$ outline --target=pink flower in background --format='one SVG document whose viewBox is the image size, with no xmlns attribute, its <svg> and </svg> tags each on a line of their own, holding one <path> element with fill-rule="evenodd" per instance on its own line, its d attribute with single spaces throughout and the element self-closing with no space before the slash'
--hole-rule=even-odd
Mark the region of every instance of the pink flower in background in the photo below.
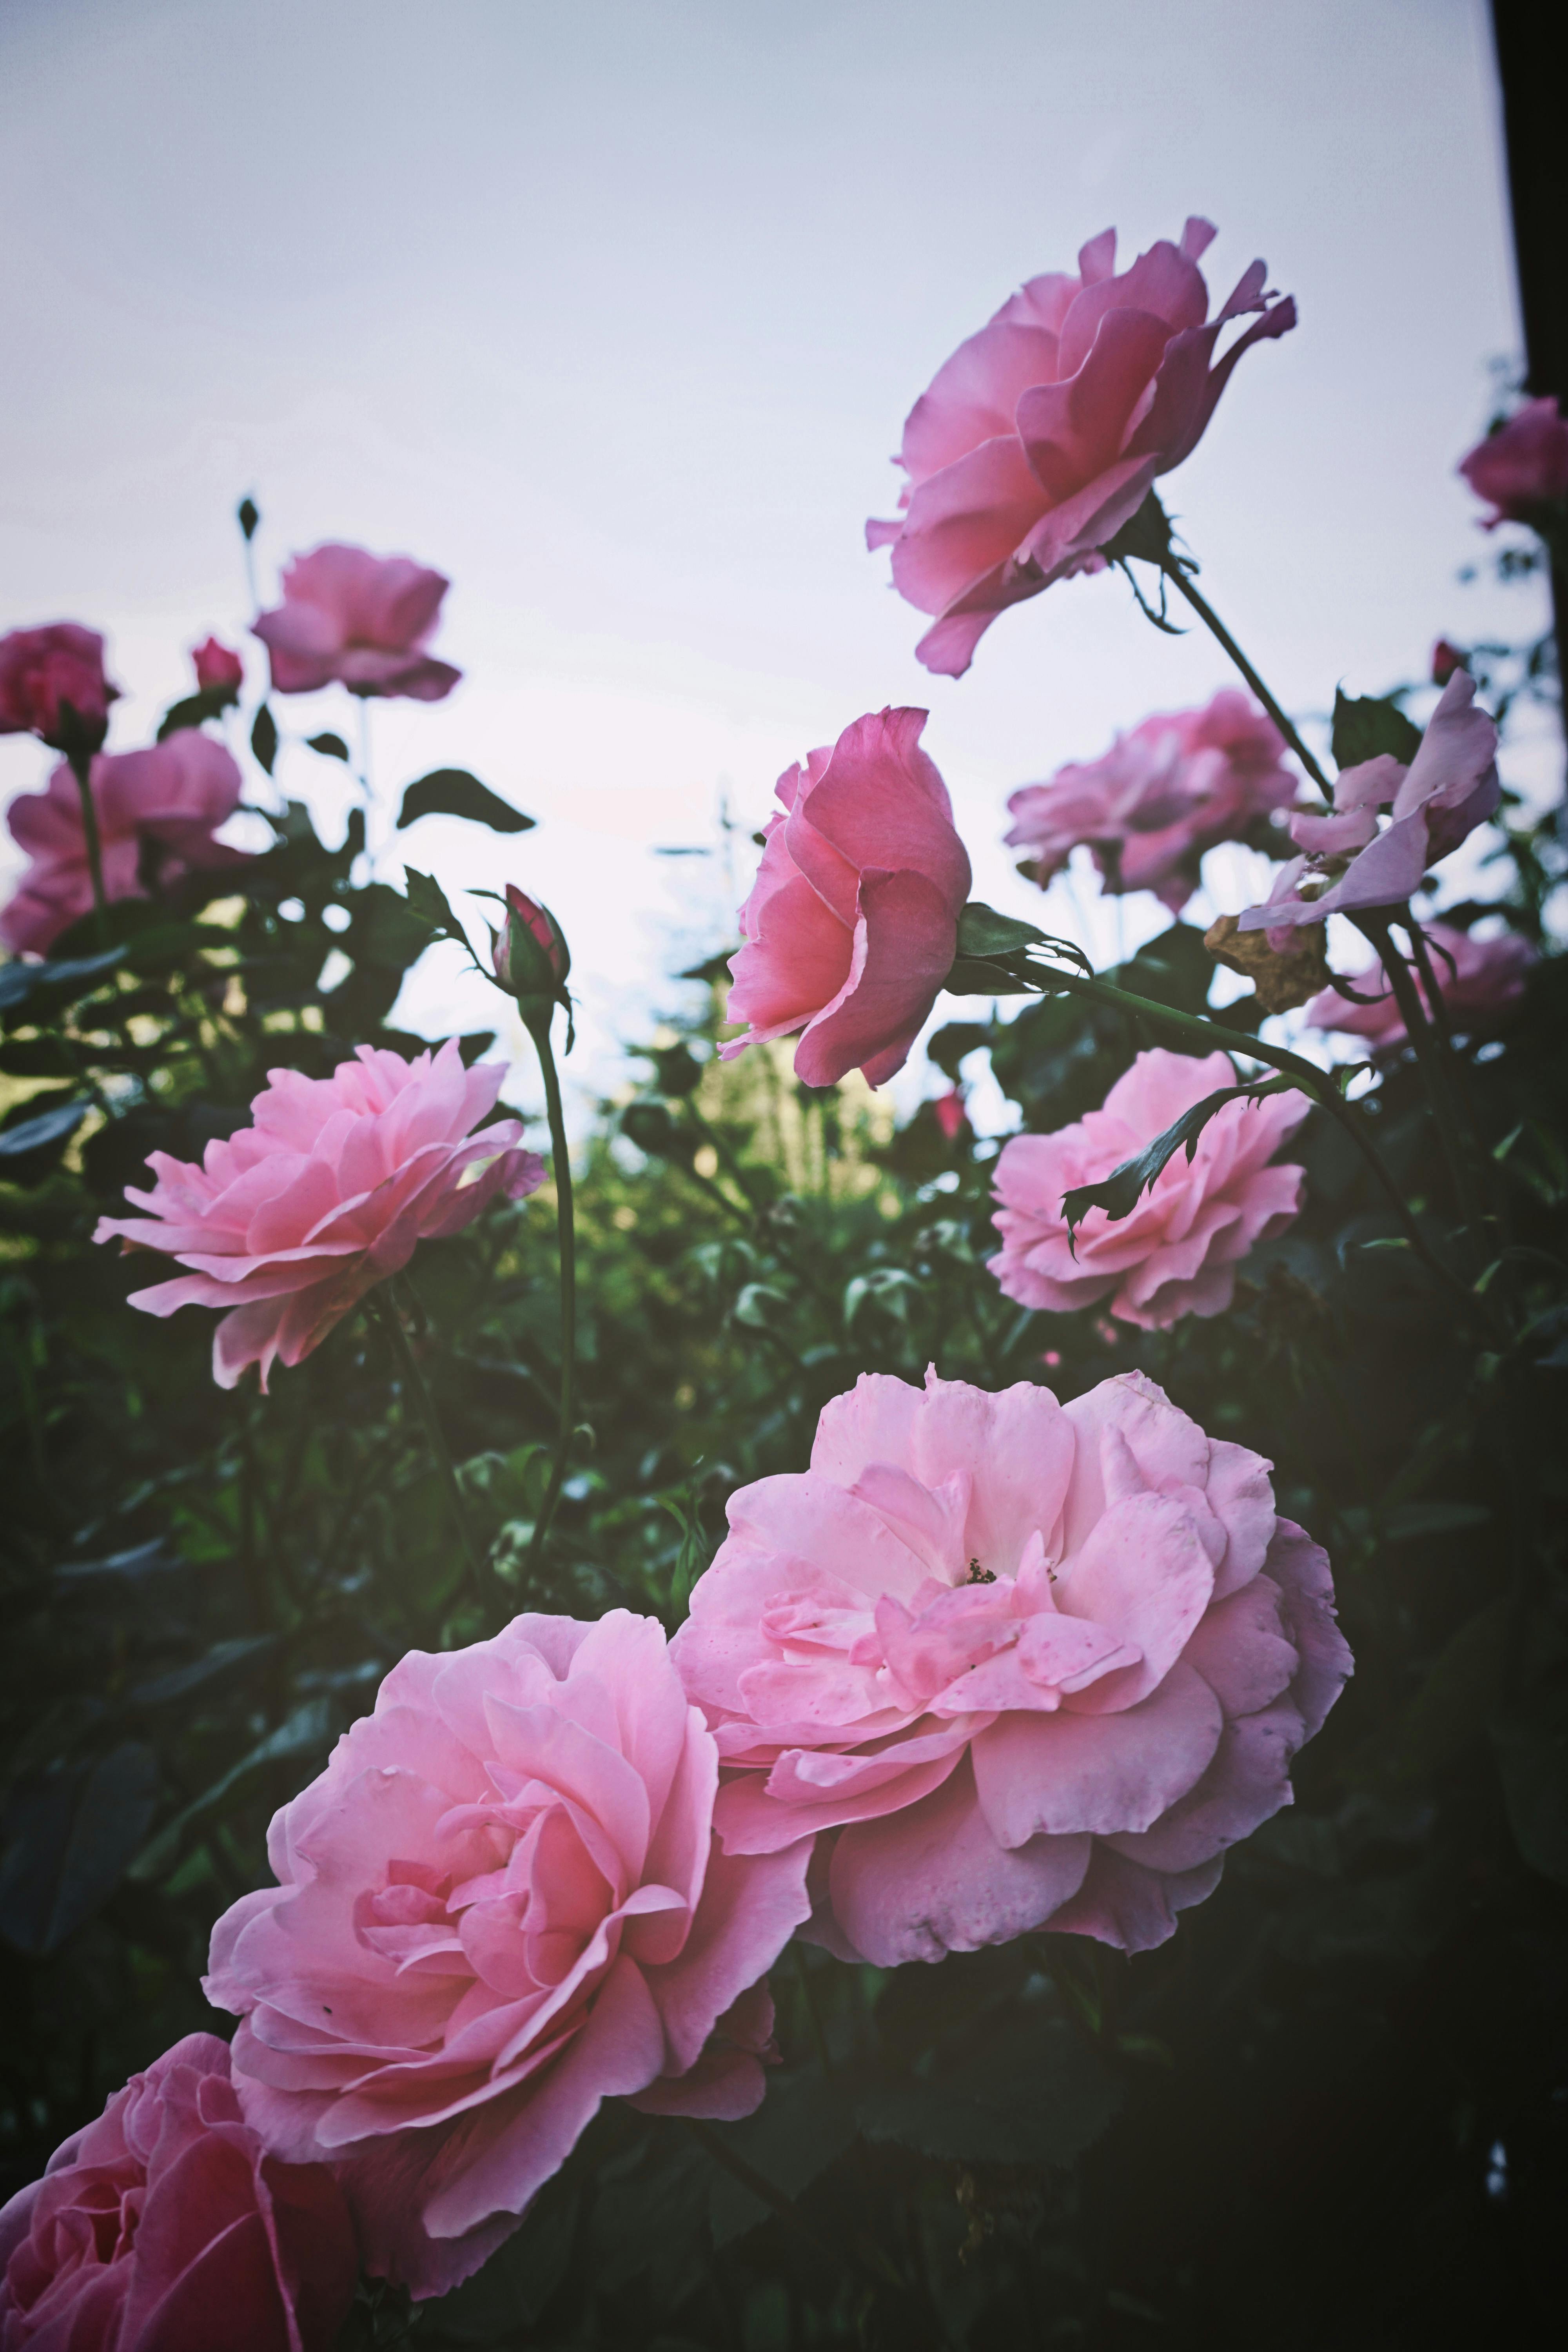
<svg viewBox="0 0 1568 2352">
<path fill-rule="evenodd" d="M 282 573 L 282 603 L 256 620 L 252 630 L 268 646 L 273 688 L 282 693 L 308 692 L 337 680 L 357 693 L 437 701 L 448 694 L 462 676 L 458 669 L 428 655 L 427 649 L 449 582 L 442 574 L 403 557 L 381 559 L 353 546 L 329 543 L 291 560 Z"/>
<path fill-rule="evenodd" d="M 153 1189 L 125 1195 L 145 1216 L 100 1220 L 93 1239 L 163 1252 L 192 1271 L 131 1296 L 131 1304 L 163 1317 L 189 1303 L 226 1310 L 214 1339 L 214 1378 L 232 1388 L 248 1364 L 258 1363 L 264 1390 L 274 1360 L 296 1366 L 373 1287 L 406 1265 L 418 1241 L 460 1232 L 499 1192 L 516 1201 L 536 1190 L 545 1172 L 541 1156 L 521 1149 L 522 1124 L 514 1118 L 469 1132 L 494 1107 L 505 1072 L 500 1065 L 465 1070 L 455 1039 L 450 1041 L 407 1062 L 395 1051 L 362 1046 L 324 1080 L 278 1068 L 251 1105 L 254 1124 L 208 1144 L 201 1166 L 153 1152 Z"/>
<path fill-rule="evenodd" d="M 1239 929 L 1267 931 L 1270 944 L 1283 951 L 1296 925 L 1324 920 L 1330 913 L 1396 908 L 1408 900 L 1427 870 L 1495 813 L 1501 796 L 1496 763 L 1497 728 L 1487 711 L 1473 706 L 1477 683 L 1466 669 L 1453 671 L 1409 768 L 1386 753 L 1342 772 L 1334 784 L 1332 814 L 1296 814 L 1290 820 L 1291 835 L 1303 853 L 1281 867 L 1268 900 L 1239 916 Z M 1378 811 L 1387 808 L 1392 821 L 1380 831 Z"/>
<path fill-rule="evenodd" d="M 101 2116 L 57 2149 L 43 2179 L 21 2190 L 0 2212 L 0 2352 L 176 2352 L 221 2344 L 225 2352 L 331 2352 L 354 2298 L 359 2258 L 347 2205 L 330 2171 L 278 2162 L 244 2121 L 230 2078 L 228 2048 L 212 2034 L 193 2032 L 110 2097 Z"/>
<path fill-rule="evenodd" d="M 1294 801 L 1299 780 L 1283 764 L 1284 740 L 1265 712 L 1242 693 L 1226 688 L 1202 709 L 1152 716 L 1116 740 L 1099 761 L 1064 765 L 1048 782 L 1023 787 L 1007 803 L 1016 820 L 1005 842 L 1032 852 L 1034 878 L 1043 887 L 1066 866 L 1074 845 L 1088 845 L 1109 889 L 1150 889 L 1176 915 L 1199 885 L 1201 854 L 1220 841 L 1244 837 L 1255 824 Z"/>
<path fill-rule="evenodd" d="M 1215 233 L 1206 221 L 1188 219 L 1179 247 L 1163 239 L 1118 277 L 1113 229 L 1081 248 L 1078 272 L 1034 278 L 947 361 L 907 418 L 900 460 L 909 477 L 901 520 L 868 523 L 868 546 L 892 545 L 893 583 L 908 602 L 939 618 L 916 648 L 928 669 L 958 677 L 968 667 L 980 636 L 1001 610 L 1068 575 L 1103 567 L 1099 551 L 1134 513 L 1157 477 L 1179 465 L 1198 443 L 1239 354 L 1258 339 L 1277 337 L 1296 324 L 1295 305 L 1265 293 L 1266 265 L 1255 261 L 1212 322 L 1198 260 Z M 1224 324 L 1246 312 L 1262 313 L 1215 366 L 1210 363 Z"/>
<path fill-rule="evenodd" d="M 972 873 L 942 777 L 918 742 L 928 714 L 914 709 L 889 709 L 853 722 L 831 750 L 818 749 L 779 778 L 776 790 L 784 810 L 769 819 L 762 864 L 739 920 L 744 944 L 732 961 L 728 1019 L 750 1024 L 748 1034 L 720 1049 L 730 1059 L 750 1045 L 804 1029 L 794 1060 L 796 1076 L 810 1086 L 827 1086 L 858 1065 L 871 1086 L 880 1085 L 902 1066 L 954 960 L 959 915 L 968 897 Z"/>
<path fill-rule="evenodd" d="M 13 631 L 0 638 L 0 733 L 32 732 L 58 750 L 65 747 L 63 705 L 68 705 L 80 723 L 83 739 L 92 748 L 102 742 L 109 704 L 119 693 L 105 678 L 102 635 L 73 623 L 62 623 Z"/>
<path fill-rule="evenodd" d="M 94 757 L 90 772 L 106 896 L 110 901 L 149 896 L 150 888 L 175 883 L 191 872 L 240 865 L 247 854 L 214 839 L 214 833 L 239 806 L 241 773 L 228 751 L 196 730 L 184 730 L 143 751 Z M 16 951 L 44 953 L 60 932 L 91 909 L 93 898 L 79 783 L 68 763 L 55 767 L 43 792 L 16 796 L 7 812 L 8 829 L 32 859 L 15 895 L 0 912 L 0 938 Z"/>
<path fill-rule="evenodd" d="M 1434 643 L 1430 665 L 1431 682 L 1440 687 L 1446 686 L 1456 671 L 1468 667 L 1468 656 L 1465 651 L 1456 646 L 1445 638 L 1440 637 Z"/>
<path fill-rule="evenodd" d="M 965 1090 L 961 1087 L 955 1087 L 933 1101 L 932 1113 L 944 1138 L 950 1143 L 955 1143 L 969 1125 L 965 1106 Z"/>
<path fill-rule="evenodd" d="M 688 1689 L 708 1713 L 726 1769 L 714 1819 L 727 1853 L 757 1857 L 820 1840 L 812 1880 L 825 1890 L 813 1934 L 842 1955 L 887 1966 L 994 1943 L 1047 1926 L 1139 1951 L 1165 1939 L 1179 1910 L 1214 1889 L 1223 1851 L 1289 1801 L 1289 1759 L 1321 1722 L 1350 1670 L 1323 1552 L 1275 1511 L 1266 1461 L 1237 1445 L 1210 1439 L 1139 1372 L 1110 1379 L 1063 1408 L 1047 1390 L 1023 1383 L 994 1395 L 928 1374 L 924 1392 L 889 1376 L 868 1375 L 823 1411 L 807 1473 L 765 1477 L 731 1498 L 729 1537 L 699 1583 L 671 1650 Z"/>
<path fill-rule="evenodd" d="M 1461 1032 L 1491 1027 L 1506 1018 L 1523 998 L 1528 971 L 1538 959 L 1535 948 L 1516 932 L 1480 940 L 1441 922 L 1424 925 L 1439 993 L 1453 1026 Z M 1373 1003 L 1359 1003 L 1331 988 L 1320 992 L 1305 1008 L 1308 1023 L 1319 1029 L 1359 1035 L 1378 1051 L 1393 1050 L 1406 1042 L 1406 1029 L 1380 960 L 1375 960 L 1348 982 Z M 1417 971 L 1411 977 L 1425 1003 L 1427 994 Z"/>
<path fill-rule="evenodd" d="M 205 641 L 193 651 L 192 659 L 198 688 L 202 690 L 232 689 L 237 692 L 243 684 L 244 672 L 241 656 L 210 635 Z"/>
<path fill-rule="evenodd" d="M 1489 530 L 1508 520 L 1531 520 L 1533 509 L 1568 495 L 1568 423 L 1561 416 L 1556 397 L 1545 396 L 1526 402 L 1509 421 L 1481 441 L 1462 459 L 1458 469 L 1478 497 L 1491 503 L 1494 511 L 1485 521 Z"/>
<path fill-rule="evenodd" d="M 738 1864 L 712 1846 L 716 1745 L 680 1686 L 657 1622 L 615 1610 L 596 1623 L 522 1614 L 496 1637 L 443 1655 L 410 1653 L 382 1684 L 374 1712 L 342 1738 L 323 1773 L 273 1820 L 268 1852 L 280 1885 L 242 1897 L 215 1928 L 208 1993 L 242 2016 L 233 2063 L 247 2118 L 279 2154 L 333 2161 L 354 2210 L 367 2265 L 426 2296 L 445 2292 L 479 2266 L 564 2159 L 605 2096 L 626 2095 L 658 2111 L 737 2119 L 761 2102 L 772 2016 L 760 1979 L 807 1911 L 805 1850 Z"/>
<path fill-rule="evenodd" d="M 1004 1247 L 988 1264 L 1005 1295 L 1032 1308 L 1066 1312 L 1111 1296 L 1110 1313 L 1147 1329 L 1166 1328 L 1184 1315 L 1214 1316 L 1231 1305 L 1237 1264 L 1259 1240 L 1281 1231 L 1299 1212 L 1304 1172 L 1300 1166 L 1267 1164 L 1310 1107 L 1296 1093 L 1226 1104 L 1203 1128 L 1191 1163 L 1179 1149 L 1128 1217 L 1113 1222 L 1102 1208 L 1091 1208 L 1070 1238 L 1061 1202 L 1068 1191 L 1105 1179 L 1207 1096 L 1237 1083 L 1224 1052 L 1198 1059 L 1156 1048 L 1142 1053 L 1112 1087 L 1100 1109 L 1052 1134 L 1015 1136 L 1004 1148 L 995 1169 L 996 1225 Z"/>
</svg>

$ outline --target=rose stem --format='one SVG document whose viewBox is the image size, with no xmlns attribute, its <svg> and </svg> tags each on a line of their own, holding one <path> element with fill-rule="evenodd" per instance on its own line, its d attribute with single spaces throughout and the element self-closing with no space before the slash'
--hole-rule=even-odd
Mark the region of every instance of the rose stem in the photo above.
<svg viewBox="0 0 1568 2352">
<path fill-rule="evenodd" d="M 1394 945 L 1386 915 L 1364 910 L 1352 919 L 1378 953 L 1416 1054 L 1433 1113 L 1436 1121 L 1459 1212 L 1476 1241 L 1479 1241 L 1487 1217 L 1486 1204 L 1476 1184 L 1468 1143 L 1450 1082 L 1441 1042 L 1430 1024 L 1408 963 Z"/>
<path fill-rule="evenodd" d="M 100 838 L 91 782 L 91 752 L 83 748 L 74 747 L 67 752 L 68 761 L 78 785 L 81 803 L 86 851 L 94 908 L 96 930 L 100 946 L 107 943 L 106 915 L 107 900 L 102 869 Z"/>
<path fill-rule="evenodd" d="M 537 1049 L 543 1080 L 551 1139 L 557 1211 L 562 1359 L 559 1433 L 550 1478 L 531 1539 L 527 1563 L 531 1571 L 540 1564 L 563 1484 L 574 1424 L 576 1324 L 574 1216 L 572 1176 L 558 1076 L 550 1036 L 554 1006 L 552 1000 L 535 1000 L 521 1009 Z"/>
<path fill-rule="evenodd" d="M 1236 665 L 1325 798 L 1331 803 L 1332 790 L 1318 761 L 1307 747 L 1291 720 L 1205 598 L 1198 592 L 1174 559 L 1161 564 L 1162 572 L 1177 588 Z"/>
<path fill-rule="evenodd" d="M 366 1297 L 366 1307 L 387 1333 L 408 1393 L 412 1395 L 434 1459 L 452 1524 L 458 1538 L 475 1595 L 488 1616 L 490 1598 L 487 1580 L 473 1540 L 449 1451 L 432 1399 L 412 1348 L 395 1301 L 373 1291 Z"/>
</svg>

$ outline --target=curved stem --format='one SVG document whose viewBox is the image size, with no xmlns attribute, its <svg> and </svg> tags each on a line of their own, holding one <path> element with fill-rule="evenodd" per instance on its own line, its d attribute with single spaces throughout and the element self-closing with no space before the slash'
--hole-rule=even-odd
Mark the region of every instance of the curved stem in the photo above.
<svg viewBox="0 0 1568 2352">
<path fill-rule="evenodd" d="M 1332 790 L 1321 765 L 1302 740 L 1297 729 L 1206 599 L 1197 591 L 1178 562 L 1173 558 L 1160 566 L 1165 577 L 1173 583 L 1237 667 L 1327 801 L 1331 801 Z"/>
<path fill-rule="evenodd" d="M 91 782 L 91 753 L 73 750 L 66 754 L 80 795 L 86 851 L 98 934 L 100 945 L 108 943 L 105 920 L 107 900 L 102 868 L 100 838 Z"/>
<path fill-rule="evenodd" d="M 544 1086 L 557 1204 L 562 1360 L 559 1431 L 551 1475 L 536 1522 L 528 1555 L 528 1569 L 534 1570 L 542 1558 L 564 1481 L 574 1423 L 576 1328 L 574 1220 L 572 1178 L 558 1076 L 550 1036 L 554 1004 L 547 1002 L 534 1019 L 524 1013 L 538 1052 Z"/>
<path fill-rule="evenodd" d="M 475 1597 L 489 1613 L 489 1599 L 488 1581 L 468 1526 L 451 1456 L 432 1399 L 417 1362 L 395 1302 L 373 1291 L 367 1297 L 365 1305 L 388 1336 L 408 1392 L 412 1395 L 428 1443 L 451 1520 L 460 1546 Z"/>
</svg>

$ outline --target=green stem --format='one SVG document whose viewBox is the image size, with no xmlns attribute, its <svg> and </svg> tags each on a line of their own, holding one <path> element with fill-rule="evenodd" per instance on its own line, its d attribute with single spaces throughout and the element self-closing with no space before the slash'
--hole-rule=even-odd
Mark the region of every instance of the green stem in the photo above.
<svg viewBox="0 0 1568 2352">
<path fill-rule="evenodd" d="M 1429 1020 L 1410 967 L 1393 943 L 1387 918 L 1364 911 L 1353 919 L 1378 954 L 1416 1055 L 1439 1135 L 1459 1213 L 1478 1244 L 1488 1214 L 1485 1199 L 1477 1182 L 1468 1142 L 1451 1083 L 1443 1045 Z"/>
<path fill-rule="evenodd" d="M 1205 598 L 1197 591 L 1178 561 L 1173 557 L 1160 565 L 1164 576 L 1173 583 L 1237 667 L 1313 781 L 1317 783 L 1326 801 L 1332 802 L 1332 790 L 1318 761 L 1306 745 L 1291 720 Z"/>
<path fill-rule="evenodd" d="M 66 756 L 77 782 L 81 803 L 86 851 L 94 907 L 96 929 L 100 946 L 107 945 L 106 908 L 108 904 L 102 869 L 100 838 L 91 782 L 91 753 L 72 749 Z"/>
<path fill-rule="evenodd" d="M 408 1393 L 412 1395 L 430 1448 L 453 1527 L 458 1539 L 474 1594 L 489 1616 L 490 1597 L 489 1583 L 469 1528 L 451 1456 L 431 1396 L 417 1362 L 395 1301 L 373 1291 L 367 1296 L 366 1307 L 387 1333 Z"/>
<path fill-rule="evenodd" d="M 558 1076 L 550 1037 L 554 1004 L 547 1001 L 535 1017 L 525 1016 L 538 1052 L 543 1081 L 551 1138 L 557 1209 L 562 1360 L 559 1432 L 550 1478 L 536 1522 L 528 1555 L 531 1572 L 541 1561 L 563 1485 L 574 1426 L 576 1334 L 575 1255 L 573 1183 Z"/>
</svg>

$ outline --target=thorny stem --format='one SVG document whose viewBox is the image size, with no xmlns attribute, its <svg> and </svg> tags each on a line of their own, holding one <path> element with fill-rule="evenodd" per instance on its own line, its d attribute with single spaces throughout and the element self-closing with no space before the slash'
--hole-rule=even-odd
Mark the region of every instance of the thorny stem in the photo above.
<svg viewBox="0 0 1568 2352">
<path fill-rule="evenodd" d="M 1332 800 L 1332 791 L 1321 767 L 1271 691 L 1205 597 L 1197 591 L 1180 562 L 1173 555 L 1160 564 L 1163 575 L 1174 584 L 1235 664 L 1327 801 Z"/>
<path fill-rule="evenodd" d="M 84 749 L 72 749 L 67 752 L 68 762 L 76 780 L 81 803 L 86 852 L 92 894 L 97 933 L 100 946 L 107 944 L 106 915 L 107 900 L 102 868 L 100 838 L 91 782 L 91 753 Z"/>
<path fill-rule="evenodd" d="M 488 1615 L 490 1597 L 486 1575 L 472 1538 L 450 1454 L 431 1396 L 417 1362 L 395 1302 L 372 1291 L 365 1303 L 389 1338 L 405 1382 L 423 1424 L 453 1526 L 459 1541 L 474 1594 Z"/>
<path fill-rule="evenodd" d="M 550 1478 L 535 1525 L 526 1562 L 531 1571 L 538 1568 L 563 1486 L 574 1425 L 576 1331 L 574 1214 L 572 1177 L 558 1075 L 550 1037 L 554 1005 L 548 1002 L 528 1024 L 538 1052 L 545 1093 L 557 1202 L 560 1306 L 562 1358 L 559 1432 Z"/>
<path fill-rule="evenodd" d="M 1459 1212 L 1476 1244 L 1480 1242 L 1487 1215 L 1486 1202 L 1477 1185 L 1471 1154 L 1447 1069 L 1444 1046 L 1430 1023 L 1408 963 L 1394 946 L 1387 917 L 1364 911 L 1353 919 L 1379 955 L 1421 1068 Z"/>
</svg>

